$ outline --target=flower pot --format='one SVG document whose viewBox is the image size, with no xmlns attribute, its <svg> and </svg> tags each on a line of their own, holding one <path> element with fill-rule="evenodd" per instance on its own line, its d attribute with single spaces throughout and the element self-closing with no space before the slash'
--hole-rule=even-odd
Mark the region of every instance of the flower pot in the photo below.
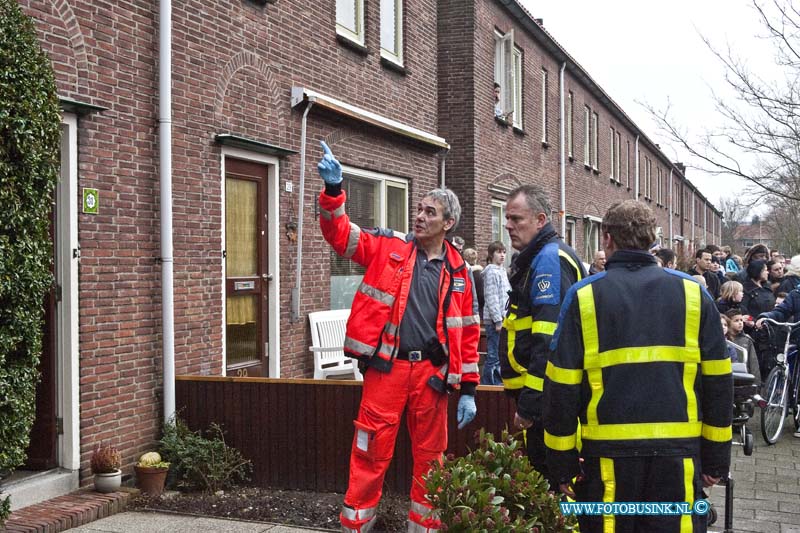
<svg viewBox="0 0 800 533">
<path fill-rule="evenodd" d="M 118 469 L 110 473 L 98 473 L 94 474 L 94 484 L 96 492 L 107 493 L 118 491 L 121 485 L 121 478 L 122 474 L 121 470 Z"/>
<path fill-rule="evenodd" d="M 169 468 L 167 467 L 162 468 L 142 467 L 134 465 L 134 469 L 136 474 L 136 486 L 144 493 L 153 496 L 157 496 L 163 493 L 165 482 Z"/>
</svg>

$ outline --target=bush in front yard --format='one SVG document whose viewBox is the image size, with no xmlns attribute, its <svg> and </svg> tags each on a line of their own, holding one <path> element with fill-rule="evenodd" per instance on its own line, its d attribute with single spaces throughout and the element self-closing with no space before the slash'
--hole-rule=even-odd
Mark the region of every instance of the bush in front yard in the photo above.
<svg viewBox="0 0 800 533">
<path fill-rule="evenodd" d="M 218 424 L 212 423 L 204 436 L 201 431 L 193 432 L 180 418 L 176 417 L 165 425 L 163 437 L 160 442 L 163 459 L 170 462 L 178 479 L 178 485 L 182 488 L 212 492 L 226 488 L 239 481 L 246 481 L 251 470 L 251 462 L 243 457 L 239 451 L 225 443 L 223 430 Z"/>
<path fill-rule="evenodd" d="M 38 376 L 37 369 L 42 349 L 44 297 L 52 284 L 51 267 L 52 247 L 49 235 L 49 217 L 54 186 L 57 180 L 60 134 L 60 112 L 52 66 L 38 44 L 35 29 L 30 18 L 24 15 L 16 0 L 0 0 L 0 204 L 2 211 L 0 218 L 0 475 L 6 474 L 23 463 L 35 412 L 35 387 Z M 0 526 L 9 513 L 9 501 L 0 498 Z"/>
<path fill-rule="evenodd" d="M 550 491 L 544 478 L 532 468 L 522 449 L 523 444 L 504 430 L 499 442 L 495 441 L 493 435 L 480 429 L 478 447 L 462 458 L 449 457 L 440 465 L 435 466 L 425 478 L 428 498 L 438 513 L 443 525 L 442 529 L 451 532 L 477 532 L 482 531 L 516 533 L 544 532 L 555 533 L 575 531 L 575 517 L 564 517 L 560 511 L 558 497 Z"/>
</svg>

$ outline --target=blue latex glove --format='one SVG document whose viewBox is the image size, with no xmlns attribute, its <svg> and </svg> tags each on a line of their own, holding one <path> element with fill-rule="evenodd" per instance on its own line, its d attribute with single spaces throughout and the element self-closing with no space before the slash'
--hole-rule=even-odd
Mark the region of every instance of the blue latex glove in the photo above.
<svg viewBox="0 0 800 533">
<path fill-rule="evenodd" d="M 474 396 L 465 394 L 460 396 L 457 408 L 457 415 L 458 429 L 461 429 L 468 424 L 475 418 L 477 411 Z"/>
<path fill-rule="evenodd" d="M 338 184 L 342 182 L 342 175 L 341 166 L 338 160 L 333 155 L 331 150 L 324 141 L 320 141 L 324 154 L 322 160 L 317 164 L 318 172 L 326 184 L 333 185 Z"/>
</svg>

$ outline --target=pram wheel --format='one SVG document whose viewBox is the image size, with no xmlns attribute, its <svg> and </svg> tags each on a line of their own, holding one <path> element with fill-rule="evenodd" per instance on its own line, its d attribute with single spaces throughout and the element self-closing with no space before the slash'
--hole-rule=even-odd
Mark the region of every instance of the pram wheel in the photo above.
<svg viewBox="0 0 800 533">
<path fill-rule="evenodd" d="M 707 513 L 706 517 L 707 521 L 707 525 L 710 526 L 714 524 L 717 520 L 718 516 L 717 512 L 713 505 L 709 505 L 708 513 Z"/>
<path fill-rule="evenodd" d="M 752 433 L 749 429 L 745 429 L 744 439 L 743 446 L 744 455 L 748 456 L 752 455 L 754 448 L 754 437 Z"/>
</svg>

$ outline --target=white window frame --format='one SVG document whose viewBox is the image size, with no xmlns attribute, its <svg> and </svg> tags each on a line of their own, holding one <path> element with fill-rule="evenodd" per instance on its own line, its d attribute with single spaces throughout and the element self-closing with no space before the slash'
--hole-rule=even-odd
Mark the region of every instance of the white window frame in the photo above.
<svg viewBox="0 0 800 533">
<path fill-rule="evenodd" d="M 648 200 L 652 200 L 652 183 L 651 164 L 651 160 L 646 156 L 645 162 L 646 184 L 647 192 L 646 196 Z"/>
<path fill-rule="evenodd" d="M 493 215 L 496 208 L 498 211 L 498 222 L 499 226 L 497 229 L 499 233 L 495 233 L 495 228 L 493 223 L 490 232 L 491 230 L 491 241 L 499 240 L 504 243 L 507 251 L 505 263 L 505 267 L 511 264 L 512 251 L 511 240 L 509 235 L 505 228 L 505 223 L 506 201 L 494 198 L 492 198 L 490 211 L 492 222 L 494 222 L 494 217 Z"/>
<path fill-rule="evenodd" d="M 541 122 L 542 130 L 541 142 L 546 145 L 548 142 L 548 134 L 547 130 L 548 122 L 548 107 L 547 103 L 548 87 L 548 71 L 542 67 L 541 93 L 542 105 L 542 124 Z"/>
<path fill-rule="evenodd" d="M 364 0 L 336 0 L 336 30 L 337 34 L 362 46 L 365 44 L 364 19 Z M 338 14 L 340 4 L 342 5 L 352 3 L 354 3 L 354 14 L 355 28 L 349 28 L 341 23 Z"/>
<path fill-rule="evenodd" d="M 663 181 L 662 170 L 659 165 L 657 168 L 657 205 L 663 205 Z"/>
<path fill-rule="evenodd" d="M 590 150 L 591 142 L 591 111 L 589 106 L 585 106 L 584 109 L 584 163 L 587 167 L 591 167 L 591 148 Z"/>
<path fill-rule="evenodd" d="M 410 186 L 407 180 L 394 176 L 349 166 L 342 164 L 342 173 L 345 179 L 350 178 L 355 178 L 379 183 L 379 197 L 375 206 L 378 211 L 376 218 L 376 225 L 383 228 L 387 228 L 387 194 L 388 188 L 393 187 L 404 190 L 406 207 L 403 219 L 404 228 L 391 228 L 403 234 L 408 233 L 409 221 L 409 192 Z M 349 308 L 354 294 L 362 277 L 357 275 L 351 276 L 331 276 L 331 309 L 344 308 Z M 335 297 L 334 291 L 341 291 Z M 347 280 L 334 278 L 352 278 Z M 345 289 L 349 287 L 352 291 Z"/>
<path fill-rule="evenodd" d="M 609 176 L 611 181 L 615 181 L 616 156 L 614 148 L 615 132 L 614 127 L 609 127 L 609 151 L 610 155 L 609 164 Z"/>
<path fill-rule="evenodd" d="M 584 257 L 587 262 L 592 262 L 595 252 L 600 249 L 600 241 L 601 225 L 602 219 L 588 215 L 584 217 Z"/>
<path fill-rule="evenodd" d="M 564 240 L 566 244 L 574 249 L 576 244 L 576 220 L 570 217 L 566 217 L 566 227 L 564 233 Z"/>
<path fill-rule="evenodd" d="M 592 167 L 594 171 L 599 171 L 598 139 L 599 117 L 597 113 L 593 111 L 592 116 Z"/>
<path fill-rule="evenodd" d="M 626 185 L 629 190 L 631 185 L 630 174 L 630 141 L 626 139 Z"/>
<path fill-rule="evenodd" d="M 572 160 L 574 156 L 573 151 L 573 107 L 574 99 L 572 91 L 568 91 L 567 97 L 568 101 L 566 112 L 567 112 L 566 123 L 567 145 L 568 157 Z"/>
<path fill-rule="evenodd" d="M 615 145 L 614 145 L 616 157 L 615 159 L 616 163 L 616 171 L 615 175 L 616 177 L 616 181 L 619 185 L 621 182 L 621 134 L 617 129 L 615 139 Z"/>
<path fill-rule="evenodd" d="M 385 59 L 401 66 L 403 65 L 403 0 L 381 0 L 381 15 L 386 4 L 391 3 L 394 10 L 394 40 L 395 52 L 384 48 L 383 35 L 383 27 L 381 27 L 381 57 Z M 383 24 L 383 17 L 381 16 L 381 24 Z"/>
<path fill-rule="evenodd" d="M 504 34 L 495 30 L 495 58 L 494 81 L 501 86 L 501 96 L 500 103 L 503 115 L 511 113 L 511 122 L 513 126 L 522 129 L 522 79 L 523 75 L 522 60 L 522 51 L 514 45 L 514 33 L 513 29 Z"/>
</svg>

